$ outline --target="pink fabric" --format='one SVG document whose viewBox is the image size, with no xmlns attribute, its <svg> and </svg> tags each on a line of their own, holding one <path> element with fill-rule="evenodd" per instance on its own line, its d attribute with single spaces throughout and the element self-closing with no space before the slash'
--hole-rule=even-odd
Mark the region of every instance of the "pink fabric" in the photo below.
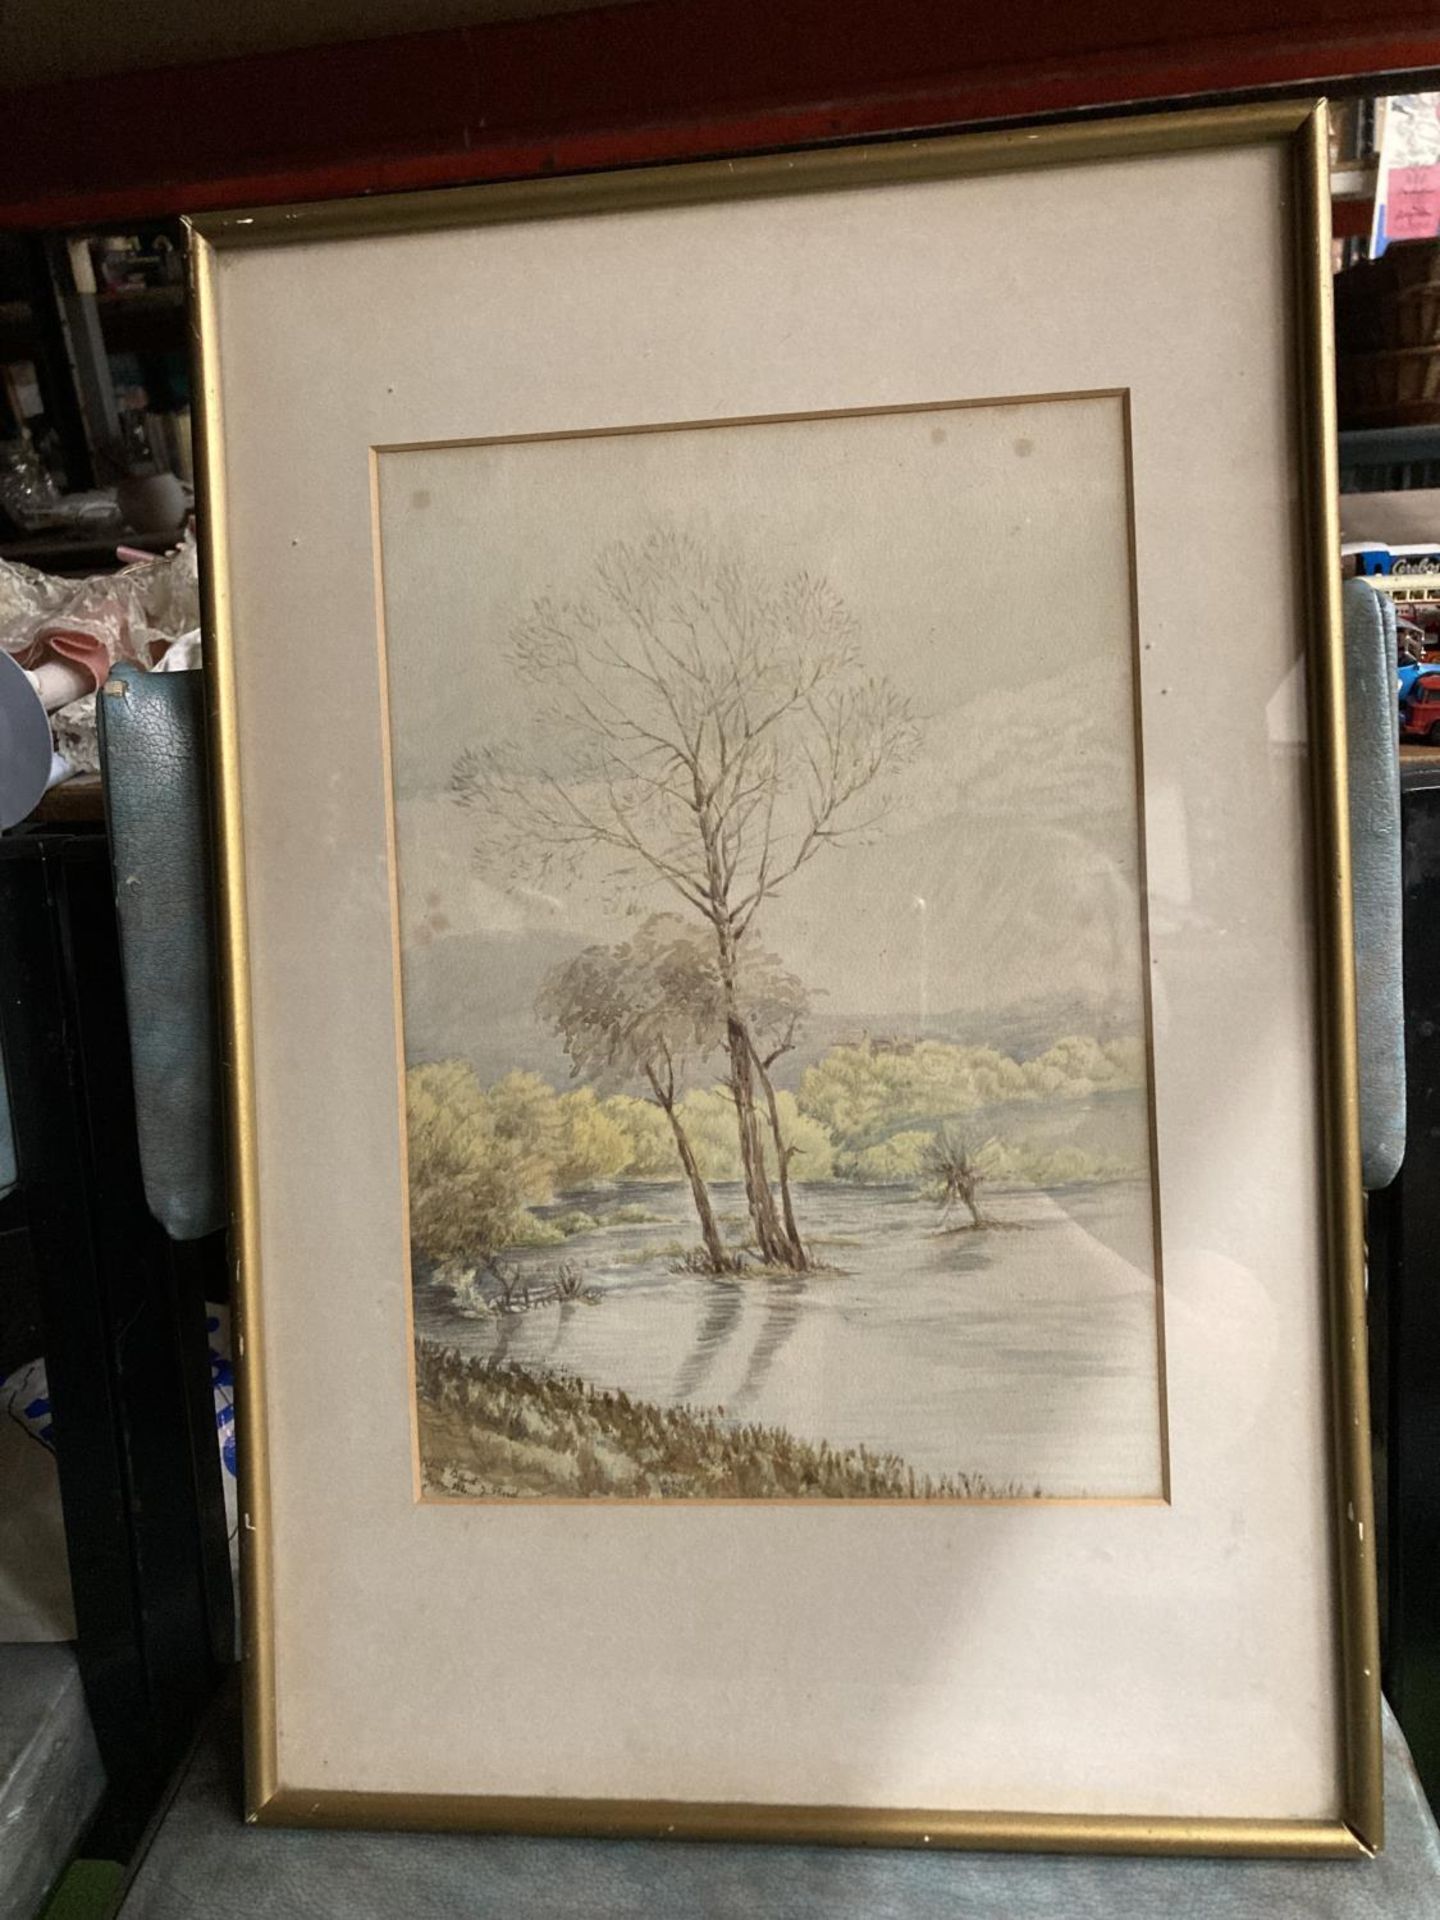
<svg viewBox="0 0 1440 1920">
<path fill-rule="evenodd" d="M 163 557 L 138 555 L 122 571 L 76 579 L 56 577 L 17 563 L 0 560 L 0 647 L 28 671 L 64 666 L 83 679 L 85 691 L 99 690 L 116 664 L 130 661 L 148 670 L 155 667 L 177 642 L 198 638 L 199 600 L 194 535 L 188 531 L 174 550 Z"/>
<path fill-rule="evenodd" d="M 96 690 L 103 684 L 113 663 L 111 650 L 98 635 L 55 623 L 42 627 L 27 645 L 16 653 L 15 657 L 21 666 L 33 670 L 50 657 L 58 657 L 82 668 L 90 677 Z"/>
</svg>

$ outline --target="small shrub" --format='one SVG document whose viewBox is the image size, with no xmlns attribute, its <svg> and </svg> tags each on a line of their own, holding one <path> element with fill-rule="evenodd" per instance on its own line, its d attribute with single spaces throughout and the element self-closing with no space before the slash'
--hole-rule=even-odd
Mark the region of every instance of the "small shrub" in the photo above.
<svg viewBox="0 0 1440 1920">
<path fill-rule="evenodd" d="M 595 1217 L 581 1209 L 571 1209 L 552 1217 L 548 1224 L 554 1227 L 561 1237 L 569 1238 L 595 1231 L 598 1223 Z"/>
<path fill-rule="evenodd" d="M 655 1214 L 644 1206 L 636 1203 L 624 1203 L 597 1216 L 597 1225 L 604 1227 L 630 1225 L 661 1224 L 665 1216 Z"/>
<path fill-rule="evenodd" d="M 526 1212 L 515 1223 L 505 1244 L 510 1247 L 550 1247 L 563 1244 L 567 1236 L 560 1227 L 548 1221 L 542 1220 Z"/>
</svg>

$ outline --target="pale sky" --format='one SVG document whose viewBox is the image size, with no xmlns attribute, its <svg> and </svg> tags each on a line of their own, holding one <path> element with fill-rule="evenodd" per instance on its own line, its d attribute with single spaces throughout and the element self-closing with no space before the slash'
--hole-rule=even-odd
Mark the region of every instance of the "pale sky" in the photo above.
<svg viewBox="0 0 1440 1920">
<path fill-rule="evenodd" d="M 582 596 L 593 558 L 607 543 L 665 525 L 737 551 L 765 570 L 823 575 L 856 617 L 864 661 L 914 701 L 924 736 L 884 835 L 872 845 L 824 852 L 766 908 L 759 934 L 834 1009 L 896 1015 L 993 1010 L 1044 995 L 1132 997 L 1139 1030 L 1140 978 L 1129 545 L 1121 402 L 1105 397 L 384 454 L 380 458 L 380 515 L 404 943 L 435 935 L 547 932 L 587 940 L 623 937 L 633 923 L 608 916 L 595 888 L 504 892 L 472 871 L 473 821 L 446 792 L 453 761 L 468 744 L 524 743 L 535 699 L 506 659 L 511 629 L 536 595 Z"/>
</svg>

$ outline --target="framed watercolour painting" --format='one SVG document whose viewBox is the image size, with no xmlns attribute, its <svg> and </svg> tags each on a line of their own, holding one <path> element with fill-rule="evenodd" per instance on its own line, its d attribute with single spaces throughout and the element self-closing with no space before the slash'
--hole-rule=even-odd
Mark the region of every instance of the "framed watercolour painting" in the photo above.
<svg viewBox="0 0 1440 1920">
<path fill-rule="evenodd" d="M 1286 105 L 229 215 L 193 222 L 242 1302 L 249 1795 L 257 1819 L 939 1844 L 1361 1854 L 1379 1845 L 1378 1693 L 1366 1447 L 1341 707 L 1334 593 L 1323 114 Z"/>
</svg>

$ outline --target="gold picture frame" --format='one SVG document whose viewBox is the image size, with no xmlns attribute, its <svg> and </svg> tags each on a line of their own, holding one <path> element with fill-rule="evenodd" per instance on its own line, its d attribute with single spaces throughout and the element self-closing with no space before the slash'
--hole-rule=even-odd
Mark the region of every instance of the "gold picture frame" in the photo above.
<svg viewBox="0 0 1440 1920">
<path fill-rule="evenodd" d="M 1324 104 L 1306 102 L 1091 122 L 1026 131 L 939 138 L 216 215 L 188 220 L 198 378 L 203 567 L 220 871 L 221 928 L 236 1256 L 248 1814 L 262 1824 L 420 1828 L 913 1846 L 1362 1858 L 1382 1844 L 1378 1644 L 1367 1405 L 1343 695 L 1338 591 L 1327 135 Z M 840 191 L 1260 145 L 1288 155 L 1292 358 L 1289 371 L 1303 437 L 1299 544 L 1309 631 L 1308 688 L 1320 1090 L 1332 1446 L 1328 1473 L 1340 1659 L 1335 1680 L 1344 1787 L 1332 1816 L 1306 1819 L 811 1805 L 342 1788 L 288 1777 L 278 1746 L 271 1409 L 266 1377 L 268 1285 L 261 1266 L 259 1116 L 239 672 L 245 639 L 237 630 L 231 531 L 233 513 L 219 290 L 221 263 L 238 252 Z"/>
</svg>

